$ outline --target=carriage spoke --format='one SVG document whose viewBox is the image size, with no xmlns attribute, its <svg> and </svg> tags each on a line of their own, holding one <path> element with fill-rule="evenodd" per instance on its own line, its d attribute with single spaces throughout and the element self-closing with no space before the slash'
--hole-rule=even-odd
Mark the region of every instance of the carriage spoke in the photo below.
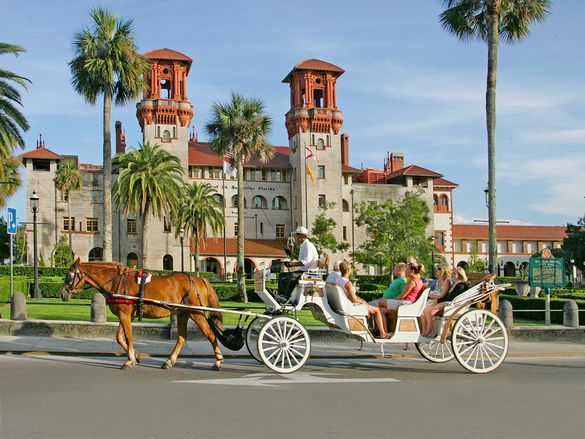
<svg viewBox="0 0 585 439">
<path fill-rule="evenodd" d="M 497 358 L 501 357 L 490 347 L 486 345 L 483 346 L 483 347 L 486 352 L 486 354 L 488 354 L 488 358 L 492 356 L 490 354 L 489 356 L 489 352 L 495 356 Z M 492 361 L 492 365 L 494 364 Z M 488 353 L 488 349 L 489 351 Z M 491 359 L 490 360 L 491 362 Z"/>
<path fill-rule="evenodd" d="M 487 335 L 490 331 L 491 329 L 494 325 L 496 321 L 494 320 L 496 319 L 492 319 L 492 320 L 488 327 L 483 331 L 482 330 L 482 335 L 485 337 L 489 336 Z"/>
<path fill-rule="evenodd" d="M 494 343 L 493 343 L 490 341 L 486 341 L 485 344 L 491 346 L 495 348 L 501 349 L 505 349 L 505 347 L 501 345 Z"/>
<path fill-rule="evenodd" d="M 302 357 L 304 356 L 304 353 L 302 353 L 294 348 L 293 347 L 289 347 L 290 351 L 297 355 L 297 356 Z"/>
</svg>

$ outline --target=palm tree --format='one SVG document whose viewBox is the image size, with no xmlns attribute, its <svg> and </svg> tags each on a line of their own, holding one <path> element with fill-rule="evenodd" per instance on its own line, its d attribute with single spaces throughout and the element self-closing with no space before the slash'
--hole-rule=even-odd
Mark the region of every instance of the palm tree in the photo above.
<svg viewBox="0 0 585 439">
<path fill-rule="evenodd" d="M 0 180 L 3 184 L 0 184 L 0 208 L 6 207 L 7 199 L 15 193 L 22 183 L 21 176 L 19 170 L 21 163 L 20 158 L 9 155 L 5 157 L 0 157 Z"/>
<path fill-rule="evenodd" d="M 245 288 L 244 265 L 244 186 L 243 165 L 254 153 L 260 160 L 265 161 L 272 157 L 274 153 L 274 148 L 265 138 L 271 131 L 272 118 L 264 114 L 265 106 L 262 100 L 254 98 L 246 98 L 237 93 L 233 92 L 229 102 L 223 104 L 217 102 L 213 103 L 211 118 L 205 126 L 206 133 L 211 137 L 211 146 L 215 153 L 223 157 L 226 152 L 231 153 L 232 165 L 235 164 L 237 171 L 238 201 L 237 267 L 238 290 L 242 301 L 247 303 L 247 296 Z"/>
<path fill-rule="evenodd" d="M 7 158 L 17 146 L 22 148 L 25 144 L 21 131 L 28 131 L 29 125 L 25 117 L 17 107 L 22 105 L 21 100 L 21 96 L 18 90 L 13 84 L 19 85 L 26 90 L 30 80 L 14 73 L 0 68 L 0 158 Z M 26 50 L 19 46 L 0 42 L 0 55 L 10 53 L 17 55 Z"/>
<path fill-rule="evenodd" d="M 81 190 L 83 183 L 82 176 L 74 161 L 69 159 L 70 160 L 63 160 L 58 163 L 55 180 L 56 187 L 67 199 L 68 217 L 71 218 L 70 205 L 70 200 L 71 192 Z M 69 248 L 72 252 L 72 242 L 71 227 L 69 227 Z"/>
<path fill-rule="evenodd" d="M 216 189 L 208 183 L 194 183 L 185 187 L 182 200 L 177 211 L 174 221 L 175 229 L 175 236 L 179 236 L 181 228 L 185 230 L 187 236 L 191 238 L 194 245 L 195 253 L 195 270 L 197 275 L 199 275 L 199 243 L 201 239 L 207 238 L 208 225 L 214 237 L 222 231 L 225 220 L 223 213 L 223 205 L 216 197 Z"/>
<path fill-rule="evenodd" d="M 150 214 L 159 219 L 172 217 L 181 199 L 183 184 L 183 170 L 180 160 L 163 149 L 158 145 L 152 145 L 148 142 L 139 146 L 139 149 L 115 156 L 113 164 L 115 170 L 119 172 L 118 179 L 113 183 L 112 191 L 116 208 L 122 210 L 124 214 L 134 213 L 142 218 L 142 267 L 147 267 L 147 248 L 148 226 Z"/>
<path fill-rule="evenodd" d="M 103 93 L 103 184 L 104 248 L 103 255 L 104 261 L 112 261 L 112 219 L 111 196 L 111 130 L 110 123 L 112 98 L 117 105 L 125 104 L 128 100 L 138 97 L 144 88 L 144 76 L 149 68 L 148 60 L 138 52 L 135 43 L 131 20 L 121 20 L 104 8 L 95 8 L 90 11 L 90 15 L 93 20 L 93 27 L 75 33 L 73 44 L 75 57 L 69 64 L 72 75 L 72 86 L 89 104 L 95 104 L 98 96 Z"/>
<path fill-rule="evenodd" d="M 443 0 L 443 4 L 448 8 L 440 16 L 441 23 L 445 29 L 464 41 L 478 39 L 487 43 L 488 49 L 488 57 L 486 99 L 486 118 L 488 149 L 488 172 L 489 270 L 493 273 L 497 263 L 496 230 L 495 139 L 496 115 L 496 77 L 499 41 L 514 43 L 524 39 L 530 32 L 530 24 L 534 22 L 543 22 L 549 12 L 550 6 L 550 0 Z"/>
</svg>

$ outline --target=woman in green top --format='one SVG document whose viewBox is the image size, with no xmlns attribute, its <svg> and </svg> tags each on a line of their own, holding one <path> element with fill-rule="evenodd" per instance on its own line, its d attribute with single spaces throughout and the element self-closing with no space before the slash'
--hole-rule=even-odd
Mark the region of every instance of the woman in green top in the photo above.
<svg viewBox="0 0 585 439">
<path fill-rule="evenodd" d="M 401 294 L 403 288 L 406 283 L 406 263 L 399 263 L 395 265 L 394 270 L 395 279 L 384 292 L 382 297 L 379 301 L 378 306 L 383 307 L 387 307 L 387 300 L 394 299 Z"/>
</svg>

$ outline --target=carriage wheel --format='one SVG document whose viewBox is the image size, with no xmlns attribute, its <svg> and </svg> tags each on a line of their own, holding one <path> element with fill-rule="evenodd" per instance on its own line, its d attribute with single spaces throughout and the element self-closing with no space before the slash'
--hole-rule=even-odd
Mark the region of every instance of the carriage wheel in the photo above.
<svg viewBox="0 0 585 439">
<path fill-rule="evenodd" d="M 494 370 L 501 365 L 507 355 L 508 347 L 508 337 L 506 329 L 501 320 L 490 311 L 476 309 L 467 312 L 460 317 L 455 324 L 451 336 L 452 346 L 454 354 L 460 364 L 466 369 L 475 373 L 486 373 Z"/>
<path fill-rule="evenodd" d="M 246 330 L 246 335 L 245 340 L 247 349 L 251 356 L 258 362 L 262 363 L 262 359 L 260 357 L 258 349 L 258 338 L 260 330 L 266 321 L 264 318 L 256 317 L 251 322 L 248 326 Z"/>
<path fill-rule="evenodd" d="M 296 371 L 302 367 L 308 359 L 310 352 L 310 340 L 308 332 L 301 323 L 291 318 L 284 316 L 280 316 L 267 321 L 266 324 L 262 327 L 258 336 L 258 349 L 261 360 L 267 367 L 276 372 L 281 373 L 291 373 Z"/>
<path fill-rule="evenodd" d="M 447 339 L 442 344 L 437 338 L 432 340 L 416 343 L 414 344 L 419 353 L 426 359 L 435 363 L 444 363 L 452 360 L 454 356 L 452 346 L 451 340 Z"/>
</svg>

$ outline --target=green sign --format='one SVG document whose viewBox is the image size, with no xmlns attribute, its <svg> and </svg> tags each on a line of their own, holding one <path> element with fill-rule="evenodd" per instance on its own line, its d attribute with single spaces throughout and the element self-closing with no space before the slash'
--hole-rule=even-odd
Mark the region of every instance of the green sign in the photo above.
<svg viewBox="0 0 585 439">
<path fill-rule="evenodd" d="M 546 288 L 564 287 L 566 283 L 566 275 L 564 267 L 564 258 L 557 258 L 531 257 L 529 261 L 529 282 L 530 286 Z"/>
</svg>

